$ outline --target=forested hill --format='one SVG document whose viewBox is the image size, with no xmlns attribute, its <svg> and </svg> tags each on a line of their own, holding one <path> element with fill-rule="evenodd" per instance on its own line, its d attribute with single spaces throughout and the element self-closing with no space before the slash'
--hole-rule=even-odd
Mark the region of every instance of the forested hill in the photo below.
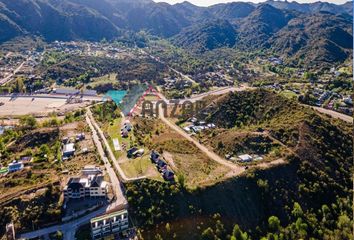
<svg viewBox="0 0 354 240">
<path fill-rule="evenodd" d="M 172 38 L 175 44 L 195 52 L 201 52 L 222 47 L 233 47 L 245 50 L 259 50 L 270 49 L 276 54 L 287 57 L 304 58 L 307 62 L 316 61 L 341 62 L 348 58 L 352 50 L 352 4 L 339 5 L 324 3 L 303 4 L 273 1 L 260 4 L 252 4 L 240 2 L 213 5 L 209 7 L 197 7 L 187 2 L 171 5 L 164 3 L 156 3 L 150 0 L 127 1 L 123 0 L 0 0 L 0 42 L 8 41 L 15 37 L 27 35 L 43 37 L 46 41 L 63 40 L 82 40 L 99 41 L 103 39 L 111 40 L 121 36 L 128 32 L 136 33 L 143 30 L 157 36 L 164 38 Z"/>
<path fill-rule="evenodd" d="M 228 234 L 240 239 L 353 239 L 351 218 L 352 212 L 352 174 L 353 166 L 352 157 L 353 151 L 352 146 L 351 125 L 330 119 L 281 96 L 269 91 L 258 90 L 239 93 L 233 93 L 210 100 L 215 103 L 208 107 L 209 119 L 227 131 L 251 129 L 267 132 L 282 143 L 294 153 L 286 159 L 287 164 L 265 170 L 256 170 L 243 176 L 209 187 L 190 192 L 182 188 L 170 188 L 153 181 L 146 181 L 128 184 L 127 193 L 133 217 L 139 220 L 139 225 L 147 229 L 157 223 L 168 223 L 177 235 L 178 239 L 212 239 L 227 239 Z M 181 235 L 183 231 L 176 230 L 183 224 L 186 229 L 194 227 L 193 233 Z M 238 228 L 232 232 L 230 225 L 238 224 L 246 233 L 241 234 Z M 206 227 L 206 219 L 216 219 L 210 228 Z M 168 231 L 162 239 L 169 239 Z"/>
</svg>

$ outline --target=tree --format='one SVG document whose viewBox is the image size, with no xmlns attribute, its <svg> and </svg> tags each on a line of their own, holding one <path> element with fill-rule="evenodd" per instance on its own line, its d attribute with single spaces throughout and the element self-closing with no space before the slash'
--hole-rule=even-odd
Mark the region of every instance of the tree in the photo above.
<svg viewBox="0 0 354 240">
<path fill-rule="evenodd" d="M 233 231 L 232 235 L 231 240 L 250 240 L 250 239 L 247 233 L 242 232 L 242 231 L 239 226 L 239 225 L 236 224 L 233 229 Z"/>
<path fill-rule="evenodd" d="M 20 125 L 23 127 L 33 129 L 37 126 L 37 122 L 35 118 L 31 115 L 27 115 L 20 118 Z"/>
<path fill-rule="evenodd" d="M 177 180 L 181 188 L 184 189 L 185 187 L 185 177 L 183 173 L 179 173 L 177 177 Z"/>
<path fill-rule="evenodd" d="M 18 93 L 22 93 L 25 92 L 25 87 L 23 82 L 23 78 L 19 77 L 17 78 L 16 79 L 15 87 L 14 91 Z"/>
<path fill-rule="evenodd" d="M 268 225 L 271 231 L 275 231 L 273 232 L 279 231 L 280 227 L 280 219 L 279 221 L 278 217 L 274 216 L 270 216 L 272 217 L 269 217 L 268 221 Z"/>
<path fill-rule="evenodd" d="M 207 227 L 207 229 L 203 231 L 201 238 L 203 240 L 215 240 L 215 235 L 213 229 L 209 227 L 208 229 Z"/>
<path fill-rule="evenodd" d="M 303 216 L 303 211 L 299 203 L 295 202 L 294 205 L 293 209 L 291 213 L 292 213 L 292 217 L 293 215 L 296 219 Z"/>
</svg>

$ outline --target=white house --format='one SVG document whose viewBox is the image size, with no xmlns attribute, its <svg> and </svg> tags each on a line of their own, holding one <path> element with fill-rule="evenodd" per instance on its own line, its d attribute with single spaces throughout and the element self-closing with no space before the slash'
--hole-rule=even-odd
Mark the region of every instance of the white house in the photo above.
<svg viewBox="0 0 354 240">
<path fill-rule="evenodd" d="M 71 143 L 64 145 L 63 150 L 63 157 L 69 157 L 73 156 L 76 150 L 75 149 L 75 145 L 74 143 Z"/>
<path fill-rule="evenodd" d="M 19 161 L 18 163 L 15 159 L 13 162 L 8 165 L 8 171 L 9 173 L 18 171 L 23 169 L 24 167 L 24 166 L 23 162 Z"/>
<path fill-rule="evenodd" d="M 247 154 L 243 154 L 245 155 L 240 155 L 238 156 L 238 160 L 241 162 L 251 162 L 253 160 L 252 156 L 251 156 Z"/>
</svg>

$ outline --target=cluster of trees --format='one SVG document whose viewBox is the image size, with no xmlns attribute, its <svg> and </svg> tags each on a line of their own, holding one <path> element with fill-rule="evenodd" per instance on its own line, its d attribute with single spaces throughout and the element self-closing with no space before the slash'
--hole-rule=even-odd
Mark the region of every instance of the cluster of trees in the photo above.
<svg viewBox="0 0 354 240">
<path fill-rule="evenodd" d="M 118 118 L 121 117 L 119 108 L 118 107 L 113 101 L 109 101 L 107 102 L 103 103 L 105 104 L 94 105 L 91 109 L 96 119 L 100 122 L 105 123 L 113 121 L 113 120 Z"/>
<path fill-rule="evenodd" d="M 305 239 L 352 239 L 353 221 L 351 217 L 353 204 L 352 193 L 352 181 L 351 170 L 353 166 L 352 158 L 353 150 L 353 145 L 351 125 L 331 120 L 318 115 L 310 109 L 304 108 L 288 100 L 267 91 L 259 90 L 237 94 L 230 94 L 226 101 L 221 103 L 220 110 L 210 117 L 223 120 L 219 124 L 224 124 L 228 127 L 236 127 L 239 120 L 246 127 L 256 129 L 261 126 L 269 130 L 271 134 L 286 144 L 294 151 L 293 156 L 289 157 L 288 164 L 265 170 L 258 170 L 251 172 L 247 175 L 206 189 L 201 189 L 193 193 L 186 192 L 180 185 L 170 186 L 150 181 L 131 183 L 127 188 L 128 200 L 132 209 L 132 215 L 134 219 L 138 219 L 138 226 L 145 228 L 168 221 L 171 229 L 175 229 L 173 225 L 182 216 L 192 218 L 198 215 L 213 212 L 210 206 L 215 206 L 221 214 L 221 223 L 212 227 L 208 226 L 200 232 L 200 239 L 227 239 L 240 240 L 257 239 L 268 240 Z M 258 215 L 252 224 L 249 218 L 245 224 L 245 219 L 233 219 L 239 226 L 235 226 L 233 230 L 226 226 L 226 218 L 229 222 L 230 211 L 248 211 L 245 206 L 255 206 Z M 240 197 L 239 193 L 234 190 L 242 187 L 246 189 L 242 194 L 242 207 L 237 201 Z M 188 212 L 186 205 L 193 203 L 192 209 L 197 210 Z M 166 238 L 162 232 L 156 239 Z M 232 198 L 232 206 L 225 204 Z M 224 222 L 226 231 L 221 231 Z M 216 201 L 214 195 L 218 196 Z"/>
<path fill-rule="evenodd" d="M 61 207 L 59 203 L 59 200 L 61 193 L 60 189 L 58 185 L 49 185 L 43 195 L 38 195 L 32 199 L 24 201 L 19 198 L 14 199 L 9 203 L 0 207 L 0 225 L 5 227 L 7 223 L 14 222 L 15 226 L 17 232 L 32 231 L 38 229 L 51 223 L 55 223 L 61 221 Z M 5 229 L 2 227 L 0 230 L 0 236 L 4 234 Z"/>
<path fill-rule="evenodd" d="M 165 65 L 147 57 L 147 58 L 137 60 L 135 57 L 126 57 L 123 59 L 115 59 L 102 57 L 84 56 L 76 56 L 72 55 L 68 56 L 66 60 L 54 65 L 46 65 L 45 63 L 40 67 L 39 71 L 45 73 L 46 81 L 52 79 L 57 80 L 57 83 L 72 87 L 79 87 L 92 81 L 92 78 L 103 76 L 112 73 L 117 73 L 117 83 L 122 83 L 123 85 L 127 82 L 136 80 L 140 82 L 152 82 L 161 80 L 163 78 L 163 74 L 168 71 L 167 67 Z"/>
</svg>

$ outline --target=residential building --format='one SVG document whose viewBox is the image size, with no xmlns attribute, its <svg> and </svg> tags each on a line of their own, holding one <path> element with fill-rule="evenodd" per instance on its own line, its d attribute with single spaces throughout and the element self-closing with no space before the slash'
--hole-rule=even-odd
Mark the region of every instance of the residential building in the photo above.
<svg viewBox="0 0 354 240">
<path fill-rule="evenodd" d="M 85 140 L 85 134 L 83 133 L 79 133 L 81 134 L 77 134 L 76 137 L 76 141 L 80 141 Z"/>
<path fill-rule="evenodd" d="M 67 158 L 72 156 L 74 155 L 76 150 L 75 149 L 75 144 L 73 143 L 67 143 L 69 144 L 65 144 L 63 148 L 63 158 Z"/>
<path fill-rule="evenodd" d="M 92 239 L 102 239 L 105 237 L 112 235 L 118 234 L 129 229 L 128 211 L 126 209 L 122 209 L 122 210 L 113 211 L 113 212 L 91 219 L 90 224 L 91 222 L 91 231 Z"/>
<path fill-rule="evenodd" d="M 169 170 L 165 170 L 164 172 L 163 170 L 163 178 L 167 181 L 174 181 L 174 172 Z"/>
<path fill-rule="evenodd" d="M 88 197 L 106 197 L 108 192 L 108 183 L 104 181 L 103 180 L 103 176 L 101 175 L 88 175 L 90 176 L 76 177 L 70 178 L 67 184 L 64 189 L 64 195 L 65 199 L 76 199 Z"/>
<path fill-rule="evenodd" d="M 23 162 L 14 160 L 13 162 L 8 165 L 8 171 L 9 173 L 18 171 L 23 169 L 24 167 L 24 166 Z"/>
<path fill-rule="evenodd" d="M 82 175 L 87 176 L 91 175 L 95 175 L 102 174 L 102 170 L 98 167 L 97 167 L 94 165 L 86 165 L 81 171 Z"/>
<path fill-rule="evenodd" d="M 249 154 L 246 154 L 238 156 L 238 160 L 241 162 L 251 162 L 253 160 L 252 156 L 248 155 Z"/>
<path fill-rule="evenodd" d="M 151 156 L 150 157 L 153 162 L 156 163 L 158 162 L 160 156 L 159 153 L 155 152 L 157 151 L 152 151 Z"/>
</svg>

